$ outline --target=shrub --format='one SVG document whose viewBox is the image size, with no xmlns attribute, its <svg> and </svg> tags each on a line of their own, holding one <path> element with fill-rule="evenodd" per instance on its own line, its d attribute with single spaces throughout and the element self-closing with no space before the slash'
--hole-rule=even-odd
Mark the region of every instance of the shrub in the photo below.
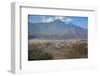
<svg viewBox="0 0 100 76">
<path fill-rule="evenodd" d="M 28 60 L 44 60 L 53 59 L 53 56 L 50 54 L 44 52 L 43 50 L 39 49 L 32 49 L 34 50 L 29 50 L 28 55 Z"/>
</svg>

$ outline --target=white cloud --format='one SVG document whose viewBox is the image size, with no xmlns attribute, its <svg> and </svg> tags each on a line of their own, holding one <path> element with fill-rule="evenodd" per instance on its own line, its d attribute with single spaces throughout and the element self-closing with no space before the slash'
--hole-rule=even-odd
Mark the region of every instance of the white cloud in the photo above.
<svg viewBox="0 0 100 76">
<path fill-rule="evenodd" d="M 62 20 L 65 18 L 61 16 L 57 16 L 59 17 L 55 17 L 55 21 L 57 19 Z"/>
<path fill-rule="evenodd" d="M 47 23 L 54 21 L 53 18 L 49 17 L 49 18 L 42 17 L 42 22 Z"/>
<path fill-rule="evenodd" d="M 45 23 L 49 23 L 54 21 L 58 19 L 66 23 L 68 23 L 72 21 L 72 20 L 73 19 L 62 16 L 59 16 L 49 17 L 42 16 L 40 20 L 34 21 L 32 22 L 35 23 L 41 22 Z"/>
<path fill-rule="evenodd" d="M 66 22 L 69 22 L 73 20 L 70 18 L 65 19 Z"/>
<path fill-rule="evenodd" d="M 54 21 L 53 18 L 49 18 L 44 21 L 48 23 Z"/>
<path fill-rule="evenodd" d="M 64 19 L 65 17 L 60 16 L 58 17 L 51 17 L 45 18 L 47 17 L 42 17 L 42 21 L 41 22 L 45 23 L 49 23 L 54 21 L 55 20 L 60 19 L 58 20 L 64 21 Z M 71 21 L 69 19 L 66 21 Z"/>
</svg>

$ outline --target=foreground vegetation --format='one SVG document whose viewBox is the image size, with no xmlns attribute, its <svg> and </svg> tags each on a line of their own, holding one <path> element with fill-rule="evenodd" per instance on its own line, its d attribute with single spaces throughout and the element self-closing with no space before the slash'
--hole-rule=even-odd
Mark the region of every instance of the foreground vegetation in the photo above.
<svg viewBox="0 0 100 76">
<path fill-rule="evenodd" d="M 83 42 L 79 41 L 78 42 L 74 42 L 66 43 L 67 42 L 63 43 L 65 42 L 50 43 L 46 42 L 41 44 L 42 43 L 35 43 L 29 44 L 28 57 L 28 59 L 29 61 L 34 60 L 44 60 L 59 59 L 68 59 L 83 58 L 87 58 L 88 56 L 88 46 L 87 42 Z"/>
</svg>

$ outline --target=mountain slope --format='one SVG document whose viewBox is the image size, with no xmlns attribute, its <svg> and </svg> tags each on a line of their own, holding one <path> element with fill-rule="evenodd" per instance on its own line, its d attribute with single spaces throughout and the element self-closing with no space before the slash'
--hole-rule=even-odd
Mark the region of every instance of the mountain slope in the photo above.
<svg viewBox="0 0 100 76">
<path fill-rule="evenodd" d="M 35 38 L 42 39 L 87 39 L 87 30 L 85 29 L 83 29 L 71 23 L 67 24 L 66 24 L 63 22 L 59 20 L 55 20 L 55 21 L 48 23 L 28 23 L 28 31 L 29 39 L 33 38 L 34 40 Z"/>
</svg>

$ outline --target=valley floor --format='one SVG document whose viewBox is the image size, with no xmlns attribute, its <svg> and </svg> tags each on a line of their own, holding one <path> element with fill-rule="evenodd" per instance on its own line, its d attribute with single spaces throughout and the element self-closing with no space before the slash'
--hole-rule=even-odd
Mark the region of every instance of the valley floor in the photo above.
<svg viewBox="0 0 100 76">
<path fill-rule="evenodd" d="M 48 40 L 50 41 L 46 40 L 37 40 L 37 41 L 35 40 L 31 41 L 33 40 L 29 41 L 28 48 L 29 49 L 28 52 L 28 59 L 29 61 L 36 60 L 45 60 L 60 59 L 69 59 L 84 58 L 88 58 L 88 44 L 86 40 L 72 40 L 68 41 L 64 40 L 58 40 L 54 41 L 50 40 L 52 41 Z"/>
</svg>

